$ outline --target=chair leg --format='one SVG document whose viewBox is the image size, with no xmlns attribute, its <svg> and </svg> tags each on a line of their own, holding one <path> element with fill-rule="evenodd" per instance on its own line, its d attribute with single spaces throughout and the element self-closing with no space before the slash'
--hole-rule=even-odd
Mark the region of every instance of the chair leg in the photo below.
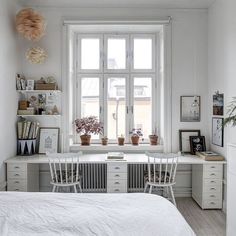
<svg viewBox="0 0 236 236">
<path fill-rule="evenodd" d="M 56 190 L 56 186 L 54 185 L 53 184 L 52 192 L 55 192 Z"/>
<path fill-rule="evenodd" d="M 170 191 L 172 199 L 173 204 L 176 206 L 176 203 L 174 195 L 172 186 L 170 186 Z"/>
<path fill-rule="evenodd" d="M 77 193 L 76 185 L 74 185 L 74 192 Z"/>
<path fill-rule="evenodd" d="M 150 185 L 149 194 L 153 193 L 152 192 L 152 187 L 154 186 Z"/>
<path fill-rule="evenodd" d="M 145 184 L 144 193 L 146 193 L 148 185 L 147 181 Z"/>
<path fill-rule="evenodd" d="M 78 186 L 79 186 L 80 193 L 82 193 L 82 190 L 80 182 L 79 182 Z"/>
</svg>

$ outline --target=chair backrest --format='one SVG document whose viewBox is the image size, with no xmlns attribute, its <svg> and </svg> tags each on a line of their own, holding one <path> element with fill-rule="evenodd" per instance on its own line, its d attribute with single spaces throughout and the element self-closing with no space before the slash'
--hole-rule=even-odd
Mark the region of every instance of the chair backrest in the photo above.
<svg viewBox="0 0 236 236">
<path fill-rule="evenodd" d="M 165 154 L 167 153 L 154 153 L 146 152 L 146 154 L 148 158 L 148 181 L 151 182 L 161 185 L 170 184 L 175 183 L 175 179 L 178 161 L 178 154 L 171 153 Z"/>
<path fill-rule="evenodd" d="M 69 184 L 80 181 L 79 180 L 79 158 L 82 154 L 82 152 L 78 152 L 80 153 L 47 153 L 47 156 L 49 160 L 49 165 L 51 177 L 51 181 L 54 183 L 61 184 Z"/>
</svg>

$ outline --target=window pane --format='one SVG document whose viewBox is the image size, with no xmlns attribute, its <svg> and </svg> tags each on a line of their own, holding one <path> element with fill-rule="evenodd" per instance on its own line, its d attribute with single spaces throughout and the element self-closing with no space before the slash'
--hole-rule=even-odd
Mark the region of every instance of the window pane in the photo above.
<svg viewBox="0 0 236 236">
<path fill-rule="evenodd" d="M 134 69 L 152 69 L 152 39 L 143 39 L 137 38 L 135 39 L 134 40 L 134 58 L 133 56 L 134 64 Z"/>
<path fill-rule="evenodd" d="M 107 58 L 107 68 L 110 69 L 126 69 L 126 39 L 123 39 L 109 38 L 107 42 L 108 47 Z"/>
<path fill-rule="evenodd" d="M 85 77 L 87 78 L 82 78 L 81 83 L 81 117 L 94 116 L 100 117 L 99 116 L 99 78 L 89 78 Z M 92 135 L 92 138 L 98 138 L 98 135 Z"/>
<path fill-rule="evenodd" d="M 125 135 L 125 119 L 126 103 L 125 99 L 126 99 L 125 93 L 126 89 L 125 90 L 126 83 L 125 78 L 108 78 L 107 86 L 108 90 L 107 99 L 107 120 L 108 124 L 107 126 L 108 134 L 108 138 L 111 139 L 115 139 L 122 134 Z"/>
<path fill-rule="evenodd" d="M 134 79 L 134 128 L 141 128 L 142 131 L 144 135 L 143 139 L 144 137 L 146 140 L 151 133 L 152 131 L 152 79 L 150 78 L 143 78 L 137 77 L 135 78 Z"/>
<path fill-rule="evenodd" d="M 100 59 L 100 52 L 99 39 L 93 38 L 89 39 L 81 39 L 81 69 L 99 69 Z"/>
</svg>

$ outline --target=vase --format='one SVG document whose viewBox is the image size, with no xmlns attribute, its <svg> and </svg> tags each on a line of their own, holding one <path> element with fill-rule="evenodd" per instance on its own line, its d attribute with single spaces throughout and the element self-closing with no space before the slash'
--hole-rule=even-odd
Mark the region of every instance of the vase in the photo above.
<svg viewBox="0 0 236 236">
<path fill-rule="evenodd" d="M 131 136 L 132 145 L 139 145 L 139 136 Z"/>
<path fill-rule="evenodd" d="M 81 140 L 81 145 L 86 146 L 90 145 L 91 137 L 91 135 L 82 135 L 80 136 Z"/>
<path fill-rule="evenodd" d="M 108 143 L 108 138 L 102 138 L 101 141 L 102 145 L 107 145 Z"/>
<path fill-rule="evenodd" d="M 151 145 L 157 145 L 158 143 L 158 136 L 156 135 L 149 135 L 150 146 Z"/>
<path fill-rule="evenodd" d="M 118 145 L 123 146 L 124 144 L 125 138 L 123 137 L 118 137 Z"/>
</svg>

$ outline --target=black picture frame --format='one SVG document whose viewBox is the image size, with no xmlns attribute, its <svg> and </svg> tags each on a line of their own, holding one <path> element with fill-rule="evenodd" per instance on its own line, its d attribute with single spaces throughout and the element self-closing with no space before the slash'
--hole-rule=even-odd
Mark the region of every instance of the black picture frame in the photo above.
<svg viewBox="0 0 236 236">
<path fill-rule="evenodd" d="M 201 136 L 201 131 L 197 129 L 180 129 L 179 132 L 179 151 L 181 151 L 181 153 L 187 153 L 185 154 L 191 153 L 190 142 L 190 141 L 189 137 L 192 136 Z"/>
<path fill-rule="evenodd" d="M 212 144 L 220 147 L 224 147 L 224 128 L 223 124 L 224 122 L 224 118 L 214 117 L 212 119 Z"/>
<path fill-rule="evenodd" d="M 218 94 L 214 94 L 213 97 L 213 115 L 216 116 L 223 116 L 224 114 L 224 94 L 222 94 L 216 93 Z"/>
<path fill-rule="evenodd" d="M 206 151 L 205 136 L 190 136 L 190 140 L 191 154 L 195 155 L 197 151 L 198 152 L 202 152 Z"/>
<path fill-rule="evenodd" d="M 201 120 L 201 97 L 199 96 L 190 95 L 188 96 L 180 96 L 180 122 L 200 122 Z M 192 104 L 194 102 L 195 98 L 197 99 L 198 105 L 197 107 L 193 107 Z M 193 114 L 193 113 L 196 114 L 196 118 Z"/>
</svg>

